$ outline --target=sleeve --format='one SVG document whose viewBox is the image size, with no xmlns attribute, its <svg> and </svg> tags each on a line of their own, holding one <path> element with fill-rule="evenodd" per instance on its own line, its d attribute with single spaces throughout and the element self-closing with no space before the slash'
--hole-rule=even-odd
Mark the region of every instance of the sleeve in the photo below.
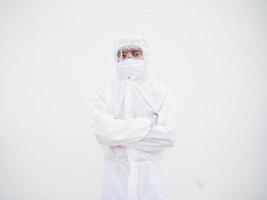
<svg viewBox="0 0 267 200">
<path fill-rule="evenodd" d="M 139 141 L 129 144 L 126 145 L 127 147 L 136 149 L 136 150 L 153 152 L 154 151 L 160 151 L 166 148 L 174 146 L 175 140 L 175 134 L 176 128 L 175 124 L 176 118 L 176 98 L 174 94 L 172 89 L 168 88 L 165 93 L 163 102 L 159 111 L 157 124 L 153 126 L 149 133 L 143 138 Z"/>
<path fill-rule="evenodd" d="M 132 119 L 116 119 L 113 115 L 109 114 L 108 103 L 109 102 L 104 90 L 103 87 L 98 87 L 94 98 L 89 104 L 89 125 L 92 132 L 95 136 L 98 142 L 103 145 L 114 146 L 120 146 L 135 142 L 142 139 L 148 133 L 151 128 L 151 119 L 147 117 L 140 117 Z"/>
</svg>

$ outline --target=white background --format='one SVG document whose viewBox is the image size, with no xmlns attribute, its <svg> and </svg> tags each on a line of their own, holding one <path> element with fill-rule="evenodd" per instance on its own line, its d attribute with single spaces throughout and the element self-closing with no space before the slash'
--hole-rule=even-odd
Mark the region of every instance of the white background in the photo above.
<svg viewBox="0 0 267 200">
<path fill-rule="evenodd" d="M 100 182 L 102 167 L 102 155 L 98 144 L 90 131 L 88 123 L 88 104 L 97 85 L 115 77 L 112 47 L 113 40 L 118 36 L 131 32 L 143 35 L 149 46 L 149 68 L 151 77 L 173 84 L 178 101 L 177 112 L 177 137 L 176 146 L 166 151 L 166 159 L 168 163 L 172 180 L 172 200 L 267 200 L 267 88 L 267 1 L 252 0 L 248 1 L 229 0 L 213 1 L 168 1 L 142 0 L 128 1 L 65 1 L 6 1 L 0 0 L 0 200 L 93 200 L 99 198 Z"/>
</svg>

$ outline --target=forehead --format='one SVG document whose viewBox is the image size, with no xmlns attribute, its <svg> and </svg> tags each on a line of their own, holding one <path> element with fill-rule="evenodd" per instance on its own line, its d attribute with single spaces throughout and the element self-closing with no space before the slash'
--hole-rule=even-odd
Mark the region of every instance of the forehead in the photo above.
<svg viewBox="0 0 267 200">
<path fill-rule="evenodd" d="M 142 51 L 142 50 L 139 46 L 135 45 L 126 45 L 128 46 L 124 46 L 119 49 L 119 50 L 126 51 L 138 50 Z"/>
</svg>

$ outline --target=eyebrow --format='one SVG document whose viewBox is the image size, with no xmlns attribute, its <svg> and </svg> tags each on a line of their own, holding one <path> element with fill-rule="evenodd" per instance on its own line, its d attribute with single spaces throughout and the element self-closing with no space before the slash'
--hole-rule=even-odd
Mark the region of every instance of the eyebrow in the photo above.
<svg viewBox="0 0 267 200">
<path fill-rule="evenodd" d="M 139 48 L 132 48 L 128 49 L 121 49 L 122 53 L 124 51 L 143 51 Z M 119 51 L 120 51 L 120 50 L 119 49 Z"/>
</svg>

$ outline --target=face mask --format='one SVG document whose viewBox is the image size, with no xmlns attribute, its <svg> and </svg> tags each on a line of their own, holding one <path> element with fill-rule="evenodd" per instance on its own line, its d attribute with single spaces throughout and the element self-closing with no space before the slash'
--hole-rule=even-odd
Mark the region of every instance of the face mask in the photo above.
<svg viewBox="0 0 267 200">
<path fill-rule="evenodd" d="M 143 75 L 145 70 L 145 64 L 144 60 L 141 59 L 139 60 L 131 58 L 125 60 L 123 60 L 117 63 L 117 69 L 121 76 L 126 79 L 131 79 L 138 78 L 138 77 Z"/>
</svg>

